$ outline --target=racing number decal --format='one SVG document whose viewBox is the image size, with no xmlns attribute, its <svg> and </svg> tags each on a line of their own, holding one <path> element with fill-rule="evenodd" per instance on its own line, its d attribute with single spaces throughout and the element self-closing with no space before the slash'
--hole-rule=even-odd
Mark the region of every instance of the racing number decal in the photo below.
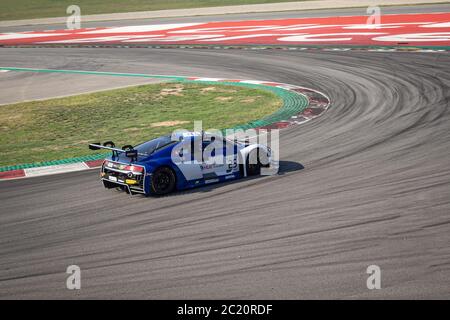
<svg viewBox="0 0 450 320">
<path fill-rule="evenodd" d="M 228 170 L 226 171 L 236 171 L 237 167 L 238 167 L 237 162 L 237 158 L 234 154 L 232 161 L 233 162 L 228 162 L 227 160 L 227 164 Z"/>
</svg>

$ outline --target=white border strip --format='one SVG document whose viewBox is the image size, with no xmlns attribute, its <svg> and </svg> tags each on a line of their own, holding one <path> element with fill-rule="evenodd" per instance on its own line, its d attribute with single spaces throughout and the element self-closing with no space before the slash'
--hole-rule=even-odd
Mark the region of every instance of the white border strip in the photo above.
<svg viewBox="0 0 450 320">
<path fill-rule="evenodd" d="M 49 175 L 69 172 L 80 171 L 88 169 L 91 169 L 83 162 L 79 163 L 74 163 L 70 164 L 56 165 L 40 167 L 25 169 L 25 177 L 29 177 Z"/>
</svg>

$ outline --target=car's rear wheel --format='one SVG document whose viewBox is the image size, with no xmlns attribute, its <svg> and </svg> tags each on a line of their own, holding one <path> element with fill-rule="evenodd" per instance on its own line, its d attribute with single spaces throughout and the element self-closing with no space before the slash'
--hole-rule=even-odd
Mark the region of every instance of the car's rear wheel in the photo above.
<svg viewBox="0 0 450 320">
<path fill-rule="evenodd" d="M 174 191 L 176 183 L 175 173 L 170 168 L 166 167 L 162 167 L 155 170 L 152 175 L 151 182 L 151 193 L 158 195 L 164 195 Z"/>
</svg>

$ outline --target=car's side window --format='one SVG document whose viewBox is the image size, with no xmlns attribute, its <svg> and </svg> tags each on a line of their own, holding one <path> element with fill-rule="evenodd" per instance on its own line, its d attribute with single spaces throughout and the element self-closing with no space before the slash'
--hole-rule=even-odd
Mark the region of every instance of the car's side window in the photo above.
<svg viewBox="0 0 450 320">
<path fill-rule="evenodd" d="M 202 150 L 205 150 L 211 143 L 211 141 L 203 141 L 202 146 Z"/>
<path fill-rule="evenodd" d="M 237 148 L 235 144 L 230 143 L 229 141 L 224 140 L 224 151 L 227 156 L 231 155 L 236 153 Z"/>
<path fill-rule="evenodd" d="M 203 141 L 202 146 L 202 150 L 203 162 L 208 162 L 210 159 L 210 157 L 214 157 L 216 153 L 215 151 L 216 151 L 213 145 L 210 145 L 213 143 L 210 141 Z"/>
</svg>

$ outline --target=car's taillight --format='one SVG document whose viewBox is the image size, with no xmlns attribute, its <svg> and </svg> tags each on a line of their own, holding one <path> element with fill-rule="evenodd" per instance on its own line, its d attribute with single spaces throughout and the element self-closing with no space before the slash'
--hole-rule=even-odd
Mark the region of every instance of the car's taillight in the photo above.
<svg viewBox="0 0 450 320">
<path fill-rule="evenodd" d="M 127 165 L 124 169 L 125 170 L 135 172 L 142 173 L 144 170 L 144 168 L 139 166 L 135 166 L 131 165 L 132 166 Z"/>
</svg>

